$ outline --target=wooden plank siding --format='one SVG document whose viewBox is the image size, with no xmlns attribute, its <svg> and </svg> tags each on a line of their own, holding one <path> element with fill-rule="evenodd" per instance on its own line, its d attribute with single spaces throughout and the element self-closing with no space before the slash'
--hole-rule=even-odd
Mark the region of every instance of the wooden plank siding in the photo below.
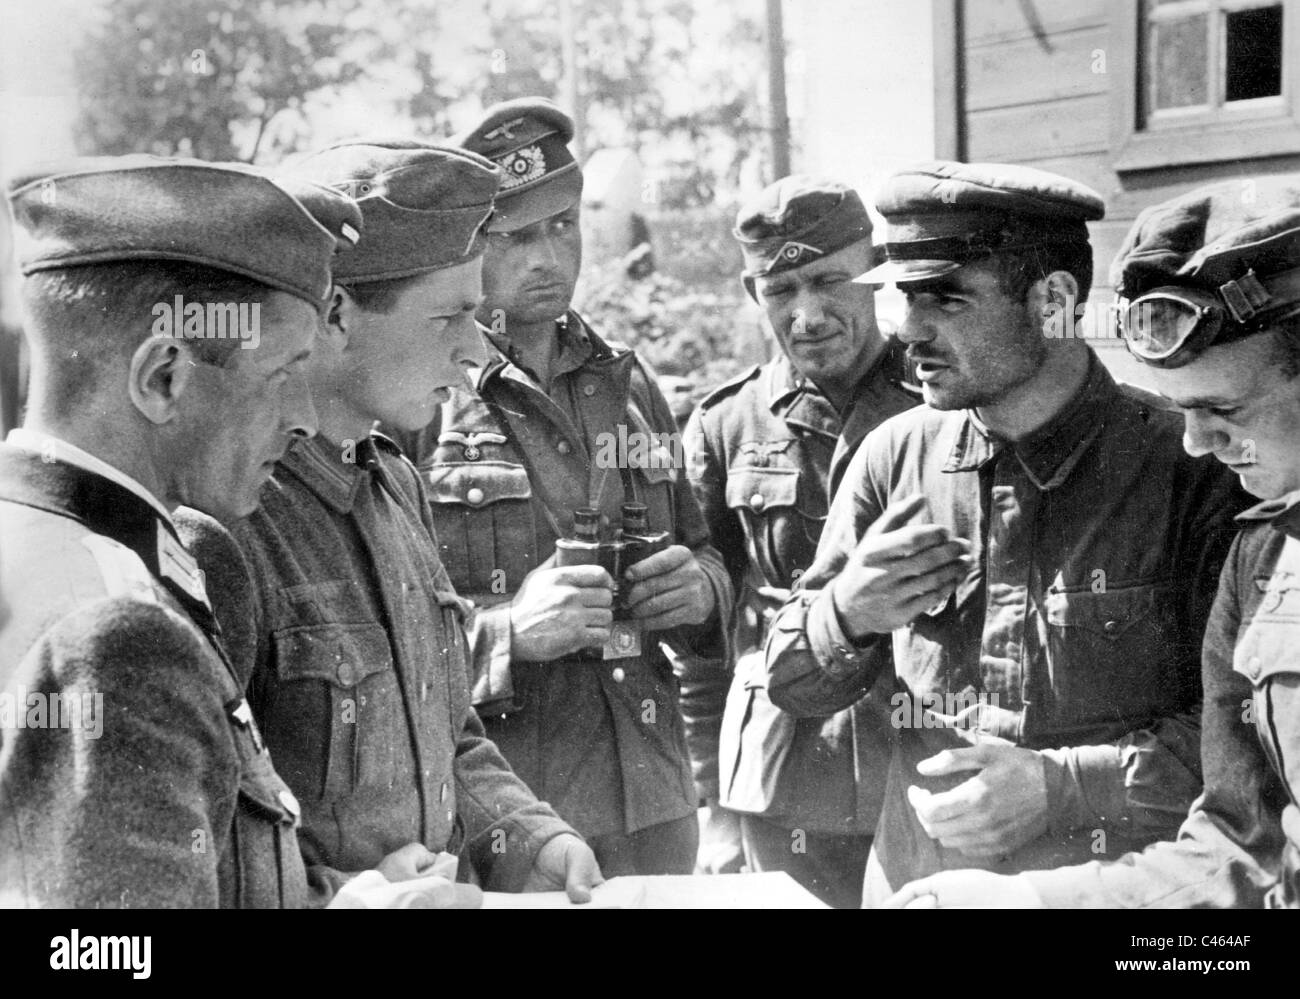
<svg viewBox="0 0 1300 999">
<path fill-rule="evenodd" d="M 1097 301 L 1109 301 L 1108 268 L 1131 222 L 1142 208 L 1217 179 L 1300 171 L 1300 156 L 1280 156 L 1123 172 L 1115 171 L 1114 88 L 1135 88 L 1134 55 L 1127 45 L 1116 46 L 1116 38 L 1132 38 L 1132 30 L 1116 32 L 1117 19 L 1137 17 L 1133 0 L 953 0 L 961 9 L 950 22 L 961 26 L 957 49 L 965 91 L 960 95 L 958 128 L 964 139 L 965 159 L 1024 164 L 1063 174 L 1094 187 L 1108 202 L 1107 220 L 1092 226 L 1095 251 L 1094 296 Z M 1094 72 L 1098 50 L 1105 54 L 1105 72 Z"/>
</svg>

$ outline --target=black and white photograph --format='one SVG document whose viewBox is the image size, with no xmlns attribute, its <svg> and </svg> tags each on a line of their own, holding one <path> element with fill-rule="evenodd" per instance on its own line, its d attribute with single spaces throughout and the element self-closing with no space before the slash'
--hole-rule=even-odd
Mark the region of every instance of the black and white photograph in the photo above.
<svg viewBox="0 0 1300 999">
<path fill-rule="evenodd" d="M 1237 982 L 1283 957 L 1261 916 L 1191 922 L 1169 910 L 1300 908 L 1300 0 L 0 0 L 0 806 L 0 908 L 59 910 L 27 925 L 25 965 L 85 982 L 189 976 L 158 909 L 992 909 L 1029 942 L 1059 934 L 1053 920 L 1000 910 L 1107 910 L 1078 970 L 1111 982 L 1160 973 Z M 873 941 L 911 940 L 927 919 L 968 918 L 869 915 Z M 386 933 L 372 916 L 324 934 Z M 451 913 L 437 932 L 482 934 Z"/>
</svg>

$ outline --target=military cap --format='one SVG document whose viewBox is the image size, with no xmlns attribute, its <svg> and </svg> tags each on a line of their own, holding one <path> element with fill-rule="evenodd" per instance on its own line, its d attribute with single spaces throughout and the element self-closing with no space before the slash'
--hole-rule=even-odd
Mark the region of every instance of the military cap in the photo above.
<svg viewBox="0 0 1300 999">
<path fill-rule="evenodd" d="M 887 180 L 877 195 L 876 207 L 890 225 L 884 248 L 886 261 L 856 280 L 863 283 L 916 281 L 941 276 L 973 261 L 999 253 L 1063 243 L 1088 244 L 1087 222 L 1102 219 L 1105 209 L 1103 200 L 1094 190 L 1062 176 L 1028 167 L 999 164 L 935 161 L 904 169 Z"/>
<path fill-rule="evenodd" d="M 772 183 L 739 209 L 733 233 L 741 245 L 745 266 L 742 277 L 751 293 L 753 279 L 797 268 L 872 236 L 872 222 L 860 197 L 855 191 L 835 181 L 803 175 L 792 175 Z"/>
<path fill-rule="evenodd" d="M 577 202 L 581 196 L 583 181 L 581 170 L 568 146 L 574 135 L 572 119 L 550 101 L 540 97 L 529 97 L 499 103 L 489 108 L 474 127 L 453 137 L 454 143 L 491 160 L 503 170 L 504 176 L 496 205 L 496 213 L 489 225 L 490 231 L 514 231 L 564 211 Z"/>
<path fill-rule="evenodd" d="M 288 175 L 326 185 L 356 199 L 364 218 L 365 234 L 353 252 L 335 267 L 336 281 L 352 284 L 400 278 L 464 263 L 481 253 L 484 247 L 484 224 L 490 217 L 501 174 L 488 160 L 460 148 L 405 139 L 378 138 L 347 140 L 300 160 Z"/>
<path fill-rule="evenodd" d="M 118 157 L 80 158 L 30 171 L 11 179 L 7 193 L 15 224 L 15 257 L 24 276 L 46 270 L 130 260 L 166 260 L 185 261 L 239 274 L 306 300 L 319 309 L 327 302 L 331 286 L 331 265 L 336 249 L 351 247 L 360 237 L 362 216 L 353 200 L 315 185 L 280 182 L 248 165 L 134 155 Z"/>
<path fill-rule="evenodd" d="M 1125 333 L 1130 349 L 1145 362 L 1172 368 L 1185 363 L 1212 344 L 1228 342 L 1268 329 L 1273 322 L 1300 312 L 1300 180 L 1294 176 L 1236 180 L 1205 186 L 1143 210 L 1128 233 L 1112 265 L 1111 280 L 1125 305 Z"/>
<path fill-rule="evenodd" d="M 1119 294 L 1130 298 L 1161 285 L 1177 285 L 1214 291 L 1252 271 L 1263 277 L 1300 267 L 1300 179 L 1293 176 L 1237 180 L 1206 186 L 1142 210 L 1126 237 L 1112 265 L 1111 279 Z"/>
</svg>

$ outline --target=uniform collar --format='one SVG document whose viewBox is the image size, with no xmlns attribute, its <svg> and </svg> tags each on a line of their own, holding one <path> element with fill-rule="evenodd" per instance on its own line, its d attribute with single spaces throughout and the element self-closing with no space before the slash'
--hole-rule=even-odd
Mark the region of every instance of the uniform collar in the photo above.
<svg viewBox="0 0 1300 999">
<path fill-rule="evenodd" d="M 180 540 L 173 522 L 156 501 L 149 500 L 147 491 L 117 471 L 111 477 L 87 466 L 84 450 L 74 462 L 65 442 L 56 442 L 56 458 L 48 461 L 49 451 L 38 449 L 47 437 L 20 434 L 17 441 L 0 448 L 0 498 L 78 521 L 93 533 L 103 535 L 134 551 L 155 578 L 162 582 L 207 631 L 215 631 L 204 586 L 203 574 Z M 34 439 L 38 448 L 29 447 Z"/>
<path fill-rule="evenodd" d="M 977 470 L 1009 447 L 1035 486 L 1044 491 L 1054 489 L 1063 483 L 1091 444 L 1100 435 L 1105 419 L 1120 396 L 1117 386 L 1096 355 L 1090 352 L 1088 374 L 1076 395 L 1043 426 L 1019 441 L 1008 442 L 992 434 L 972 409 L 964 412 L 956 443 L 944 468 L 946 472 Z"/>
<path fill-rule="evenodd" d="M 881 395 L 890 388 L 903 393 L 916 402 L 921 403 L 920 390 L 906 382 L 905 346 L 892 336 L 854 388 L 848 410 L 843 414 L 836 411 L 829 399 L 814 382 L 801 376 L 784 353 L 778 354 L 769 367 L 767 390 L 769 407 L 774 416 L 819 429 L 833 436 L 840 434 L 851 423 L 873 427 L 883 419 L 877 405 L 883 402 Z M 887 407 L 887 413 L 897 411 L 892 407 Z"/>
<path fill-rule="evenodd" d="M 400 450 L 388 438 L 372 433 L 349 448 L 320 437 L 295 440 L 279 465 L 298 479 L 327 504 L 341 514 L 350 513 L 360 491 L 368 484 L 371 474 L 380 471 L 379 451 L 387 450 L 400 455 Z"/>
<path fill-rule="evenodd" d="M 598 362 L 617 358 L 623 356 L 595 333 L 582 317 L 570 309 L 557 323 L 560 353 L 552 376 L 553 381 L 563 375 Z M 479 326 L 489 348 L 488 363 L 481 369 L 469 369 L 469 378 L 481 395 L 483 386 L 491 379 L 503 375 L 524 379 L 534 388 L 541 392 L 540 384 L 532 370 L 523 364 L 516 346 L 504 334 Z"/>
<path fill-rule="evenodd" d="M 575 311 L 569 310 L 556 322 L 559 352 L 552 375 L 552 380 L 582 367 L 595 356 L 613 355 L 612 350 Z M 506 335 L 480 326 L 484 336 L 501 358 L 507 361 L 529 377 L 535 385 L 539 384 L 535 373 L 523 363 L 520 352 Z M 489 372 L 485 368 L 480 378 L 485 377 Z"/>
<path fill-rule="evenodd" d="M 106 479 L 122 487 L 147 503 L 174 532 L 174 524 L 170 513 L 164 505 L 137 480 L 92 454 L 60 438 L 50 435 L 38 433 L 25 428 L 16 428 L 7 435 L 6 442 L 13 446 L 41 456 L 46 461 L 61 461 Z"/>
<path fill-rule="evenodd" d="M 1276 499 L 1264 501 L 1237 515 L 1236 521 L 1245 523 L 1268 522 L 1277 530 L 1293 538 L 1300 540 L 1300 491 L 1294 491 Z"/>
<path fill-rule="evenodd" d="M 815 383 L 799 374 L 785 354 L 781 352 L 768 367 L 766 386 L 769 409 L 775 417 L 833 436 L 838 435 L 841 427 L 840 416 L 826 396 Z"/>
</svg>

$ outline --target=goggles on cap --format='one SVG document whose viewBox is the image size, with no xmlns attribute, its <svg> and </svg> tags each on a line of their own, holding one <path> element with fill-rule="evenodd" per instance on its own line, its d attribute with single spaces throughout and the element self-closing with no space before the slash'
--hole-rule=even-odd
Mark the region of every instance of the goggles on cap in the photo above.
<svg viewBox="0 0 1300 999">
<path fill-rule="evenodd" d="M 1262 280 L 1251 270 L 1243 277 L 1220 286 L 1217 292 L 1178 286 L 1158 287 L 1131 300 L 1120 310 L 1120 324 L 1128 349 L 1143 362 L 1160 367 L 1179 367 L 1214 344 L 1231 342 L 1258 333 L 1269 324 L 1300 311 L 1300 267 Z"/>
</svg>

